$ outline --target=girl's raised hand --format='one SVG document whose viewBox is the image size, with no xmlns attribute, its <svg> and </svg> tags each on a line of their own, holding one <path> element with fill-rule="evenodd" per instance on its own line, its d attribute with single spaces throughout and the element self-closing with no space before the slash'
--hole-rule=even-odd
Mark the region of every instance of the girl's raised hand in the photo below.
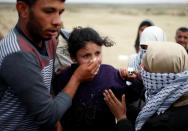
<svg viewBox="0 0 188 131">
<path fill-rule="evenodd" d="M 126 113 L 126 108 L 125 95 L 122 95 L 122 100 L 120 101 L 116 98 L 112 91 L 113 90 L 108 89 L 110 90 L 105 90 L 103 94 L 104 96 L 104 100 L 110 109 L 113 114 L 117 120 L 117 122 L 122 119 L 126 119 L 127 118 Z"/>
</svg>

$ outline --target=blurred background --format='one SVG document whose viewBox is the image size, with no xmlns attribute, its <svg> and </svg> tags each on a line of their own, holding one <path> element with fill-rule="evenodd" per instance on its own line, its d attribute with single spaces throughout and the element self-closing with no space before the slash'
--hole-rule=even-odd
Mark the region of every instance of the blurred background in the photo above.
<svg viewBox="0 0 188 131">
<path fill-rule="evenodd" d="M 150 19 L 157 26 L 161 27 L 166 33 L 168 41 L 175 41 L 175 37 L 176 29 L 182 26 L 188 27 L 188 0 L 66 0 L 65 12 L 62 15 L 62 19 L 65 29 L 70 30 L 77 26 L 89 26 L 93 28 L 99 32 L 103 36 L 107 36 L 116 43 L 113 47 L 103 48 L 103 63 L 112 65 L 117 68 L 126 68 L 127 66 L 129 56 L 136 53 L 134 46 L 136 38 L 139 25 L 142 21 L 146 19 Z M 15 7 L 16 0 L 0 0 L 0 32 L 5 36 L 15 25 L 17 21 L 18 17 Z"/>
</svg>

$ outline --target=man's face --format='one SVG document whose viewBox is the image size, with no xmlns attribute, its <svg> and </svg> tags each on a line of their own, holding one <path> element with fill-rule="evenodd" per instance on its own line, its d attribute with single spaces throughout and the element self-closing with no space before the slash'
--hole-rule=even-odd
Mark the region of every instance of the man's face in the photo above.
<svg viewBox="0 0 188 131">
<path fill-rule="evenodd" d="M 188 43 L 188 32 L 177 31 L 175 39 L 176 39 L 176 42 L 183 46 L 185 49 L 186 47 L 186 46 Z"/>
<path fill-rule="evenodd" d="M 62 23 L 60 15 L 63 13 L 64 9 L 64 2 L 63 2 L 59 0 L 38 0 L 30 9 L 30 11 L 28 19 L 26 26 L 27 29 L 29 34 L 32 39 L 44 40 L 48 40 L 52 38 L 57 36 Z"/>
</svg>

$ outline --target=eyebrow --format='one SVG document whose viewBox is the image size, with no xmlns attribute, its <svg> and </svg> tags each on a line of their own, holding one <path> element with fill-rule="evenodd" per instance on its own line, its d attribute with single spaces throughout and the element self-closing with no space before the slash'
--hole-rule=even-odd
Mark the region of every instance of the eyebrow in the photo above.
<svg viewBox="0 0 188 131">
<path fill-rule="evenodd" d="M 43 7 L 43 10 L 50 10 L 54 11 L 59 10 L 57 8 L 49 6 L 45 6 L 47 7 Z M 60 12 L 64 12 L 66 10 L 64 8 L 60 10 Z"/>
</svg>

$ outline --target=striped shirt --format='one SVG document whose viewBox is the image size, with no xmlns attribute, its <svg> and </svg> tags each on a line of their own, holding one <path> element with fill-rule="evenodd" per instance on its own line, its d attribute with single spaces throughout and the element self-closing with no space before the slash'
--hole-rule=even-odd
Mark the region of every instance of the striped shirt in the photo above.
<svg viewBox="0 0 188 131">
<path fill-rule="evenodd" d="M 62 92 L 57 95 L 54 99 L 51 98 L 50 93 L 51 83 L 53 71 L 53 62 L 56 46 L 56 42 L 55 38 L 50 40 L 43 43 L 43 48 L 39 49 L 30 41 L 27 39 L 18 27 L 16 27 L 10 31 L 10 32 L 0 43 L 0 88 L 5 86 L 5 90 L 1 91 L 0 102 L 0 131 L 5 131 L 3 130 L 9 131 L 13 130 L 36 131 L 42 128 L 49 128 L 53 126 L 62 116 L 66 110 L 70 107 L 71 103 L 70 97 L 66 94 Z"/>
</svg>

